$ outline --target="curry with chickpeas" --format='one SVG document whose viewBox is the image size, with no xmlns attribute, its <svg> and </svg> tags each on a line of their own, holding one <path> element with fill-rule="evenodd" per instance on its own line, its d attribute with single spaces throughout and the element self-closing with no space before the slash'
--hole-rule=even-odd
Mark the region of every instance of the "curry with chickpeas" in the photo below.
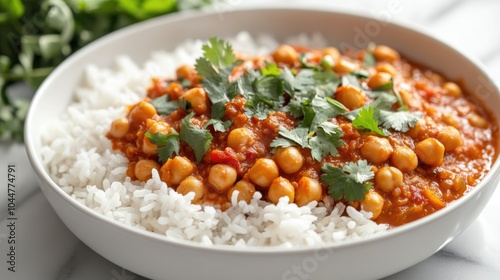
<svg viewBox="0 0 500 280">
<path fill-rule="evenodd" d="M 130 161 L 127 175 L 134 180 L 146 181 L 151 178 L 153 169 L 158 169 L 161 180 L 181 194 L 193 193 L 192 203 L 217 205 L 226 210 L 235 200 L 249 202 L 257 191 L 263 194 L 262 199 L 275 204 L 283 199 L 300 206 L 323 201 L 327 196 L 371 213 L 374 221 L 395 226 L 407 223 L 434 212 L 467 193 L 489 170 L 496 153 L 497 124 L 477 102 L 473 102 L 458 84 L 447 80 L 438 74 L 405 60 L 395 49 L 381 45 L 374 45 L 364 50 L 349 50 L 342 52 L 333 47 L 316 49 L 299 46 L 282 45 L 269 55 L 253 56 L 234 52 L 230 44 L 212 37 L 204 47 L 204 56 L 199 58 L 194 66 L 185 65 L 178 68 L 174 79 L 154 78 L 145 99 L 127 107 L 127 115 L 113 122 L 107 135 L 116 150 L 121 151 Z"/>
</svg>

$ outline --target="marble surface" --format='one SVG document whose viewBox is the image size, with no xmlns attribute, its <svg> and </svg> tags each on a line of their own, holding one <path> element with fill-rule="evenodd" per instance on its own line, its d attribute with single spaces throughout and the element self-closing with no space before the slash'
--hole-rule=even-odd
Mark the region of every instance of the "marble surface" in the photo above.
<svg viewBox="0 0 500 280">
<path fill-rule="evenodd" d="M 36 180 L 24 150 L 24 146 L 20 144 L 1 143 L 0 150 L 0 279 L 79 280 L 90 279 L 133 280 L 146 279 L 108 261 L 90 249 L 73 235 L 58 218 L 37 186 Z M 500 1 L 490 0 L 450 0 L 438 1 L 424 0 L 420 1 L 376 0 L 340 0 L 336 1 L 307 1 L 312 5 L 331 5 L 348 10 L 369 12 L 375 15 L 381 15 L 395 5 L 399 7 L 397 11 L 389 14 L 391 19 L 419 25 L 425 29 L 462 50 L 480 59 L 491 73 L 496 83 L 500 83 L 500 38 L 497 31 L 500 26 Z M 497 215 L 500 211 L 500 190 L 497 189 L 486 208 L 474 223 L 458 237 L 437 253 L 419 264 L 386 278 L 391 280 L 402 279 L 500 279 L 500 220 Z M 10 163 L 16 166 L 16 213 L 17 271 L 13 273 L 7 270 L 9 233 L 7 215 L 7 167 Z M 232 0 L 214 7 L 222 12 L 258 1 Z M 290 5 L 300 1 L 289 0 Z M 265 3 L 270 1 L 259 1 Z"/>
</svg>

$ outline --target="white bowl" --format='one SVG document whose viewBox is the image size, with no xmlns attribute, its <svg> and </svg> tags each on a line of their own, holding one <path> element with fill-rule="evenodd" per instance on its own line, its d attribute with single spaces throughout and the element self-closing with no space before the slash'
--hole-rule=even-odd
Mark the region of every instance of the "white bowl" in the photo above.
<svg viewBox="0 0 500 280">
<path fill-rule="evenodd" d="M 274 7 L 270 8 L 249 8 L 227 11 L 216 11 L 205 13 L 189 13 L 163 17 L 132 26 L 105 37 L 89 45 L 66 60 L 46 79 L 33 100 L 27 117 L 25 130 L 27 151 L 38 178 L 41 189 L 60 218 L 75 235 L 95 251 L 116 264 L 143 276 L 156 279 L 372 279 L 389 275 L 411 266 L 427 258 L 452 240 L 474 221 L 488 201 L 498 182 L 499 161 L 495 162 L 489 174 L 467 195 L 444 209 L 424 218 L 371 238 L 322 247 L 280 248 L 269 248 L 205 247 L 183 242 L 172 242 L 158 234 L 131 228 L 98 214 L 78 203 L 59 188 L 50 177 L 42 164 L 40 154 L 40 135 L 43 125 L 61 116 L 71 98 L 71 94 L 81 79 L 85 65 L 91 63 L 108 67 L 115 54 L 129 54 L 136 62 L 144 61 L 151 51 L 162 49 L 171 50 L 178 44 L 188 38 L 206 39 L 211 36 L 230 37 L 245 29 L 252 34 L 266 33 L 281 39 L 303 32 L 309 33 L 320 32 L 332 45 L 363 48 L 370 41 L 391 46 L 398 50 L 406 57 L 441 73 L 451 79 L 462 79 L 466 88 L 484 101 L 496 118 L 500 120 L 500 110 L 492 110 L 500 107 L 500 93 L 477 60 L 467 56 L 417 28 L 392 23 L 382 22 L 366 16 L 316 8 L 296 8 Z"/>
</svg>

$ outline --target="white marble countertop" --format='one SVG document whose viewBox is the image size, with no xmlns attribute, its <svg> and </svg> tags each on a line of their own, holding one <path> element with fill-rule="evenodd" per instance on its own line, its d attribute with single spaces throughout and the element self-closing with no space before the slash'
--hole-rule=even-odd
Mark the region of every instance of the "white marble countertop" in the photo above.
<svg viewBox="0 0 500 280">
<path fill-rule="evenodd" d="M 58 218 L 39 189 L 22 144 L 1 143 L 0 148 L 0 180 L 1 184 L 0 191 L 0 279 L 13 279 L 28 280 L 32 279 L 47 280 L 51 279 L 66 280 L 102 279 L 120 280 L 146 279 L 108 261 L 90 249 L 73 235 Z M 391 14 L 395 19 L 419 25 L 462 50 L 479 58 L 491 72 L 496 84 L 500 83 L 500 37 L 497 32 L 500 25 L 500 1 L 490 0 L 455 0 L 433 1 L 429 0 L 417 1 L 387 0 L 339 0 L 325 3 L 327 1 L 308 1 L 313 5 L 333 5 L 344 9 L 369 11 L 375 15 L 384 11 L 391 5 L 399 5 L 399 12 Z M 497 215 L 500 211 L 500 190 L 497 189 L 489 203 L 476 221 L 464 232 L 440 251 L 421 263 L 389 277 L 385 279 L 500 279 L 500 220 Z M 17 174 L 16 213 L 18 218 L 16 230 L 17 252 L 17 272 L 13 273 L 7 270 L 7 248 L 8 236 L 7 203 L 6 171 L 8 164 L 15 164 Z M 217 9 L 237 9 L 239 5 L 246 5 L 244 0 L 232 0 Z M 292 5 L 299 0 L 288 2 Z"/>
</svg>

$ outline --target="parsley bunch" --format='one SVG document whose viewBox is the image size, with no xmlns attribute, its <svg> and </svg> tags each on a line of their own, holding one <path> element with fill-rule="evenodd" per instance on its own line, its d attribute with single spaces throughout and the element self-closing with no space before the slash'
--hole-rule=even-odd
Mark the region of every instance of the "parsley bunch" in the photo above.
<svg viewBox="0 0 500 280">
<path fill-rule="evenodd" d="M 363 200 L 366 193 L 373 185 L 368 181 L 374 178 L 374 174 L 371 170 L 372 166 L 368 164 L 366 160 L 361 160 L 356 162 L 349 162 L 340 168 L 327 164 L 322 167 L 323 174 L 321 176 L 321 180 L 328 185 L 328 193 L 336 200 L 344 199 L 350 202 L 355 201 Z"/>
</svg>

